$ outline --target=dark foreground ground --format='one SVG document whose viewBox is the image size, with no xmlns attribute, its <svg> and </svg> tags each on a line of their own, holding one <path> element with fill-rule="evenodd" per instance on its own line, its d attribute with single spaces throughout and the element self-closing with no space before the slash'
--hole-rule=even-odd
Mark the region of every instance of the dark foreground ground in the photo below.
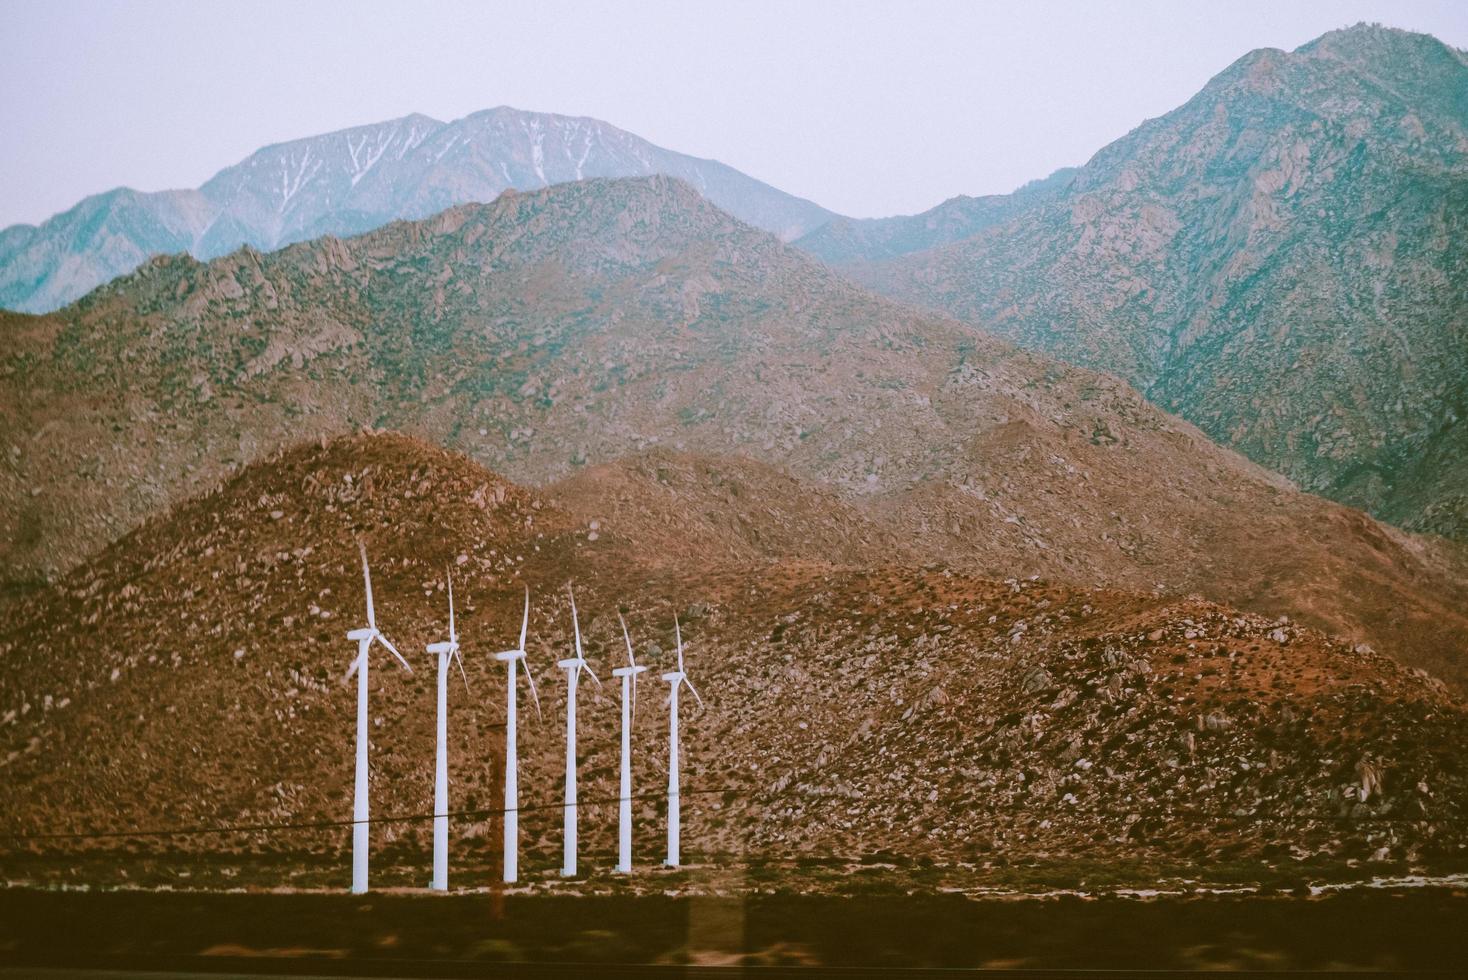
<svg viewBox="0 0 1468 980">
<path fill-rule="evenodd" d="M 1140 971 L 1260 970 L 1269 972 L 1366 970 L 1458 973 L 1468 962 L 1468 891 L 1422 888 L 1398 891 L 1362 890 L 1315 896 L 1235 896 L 982 899 L 945 895 L 858 897 L 771 895 L 720 897 L 388 893 L 359 898 L 328 894 L 89 892 L 12 889 L 0 891 L 0 967 L 13 977 L 45 966 L 361 976 L 636 975 L 626 964 L 655 964 L 671 975 L 701 975 L 710 967 L 744 967 L 780 975 L 802 966 L 884 973 L 907 969 L 1089 970 Z"/>
</svg>

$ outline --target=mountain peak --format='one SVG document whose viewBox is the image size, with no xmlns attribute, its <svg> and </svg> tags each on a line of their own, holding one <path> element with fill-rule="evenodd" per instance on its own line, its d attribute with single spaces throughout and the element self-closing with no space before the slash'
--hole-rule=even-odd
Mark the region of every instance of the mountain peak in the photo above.
<svg viewBox="0 0 1468 980">
<path fill-rule="evenodd" d="M 1353 25 L 1330 31 L 1296 48 L 1294 54 L 1342 57 L 1352 60 L 1368 61 L 1396 53 L 1455 50 L 1432 35 L 1388 26 L 1378 23 L 1359 22 Z"/>
<path fill-rule="evenodd" d="M 454 121 L 454 124 L 471 119 L 507 117 L 514 118 L 534 118 L 564 120 L 572 120 L 610 129 L 616 128 L 605 122 L 591 117 L 538 110 L 524 109 L 506 104 L 502 104 L 472 112 Z"/>
</svg>

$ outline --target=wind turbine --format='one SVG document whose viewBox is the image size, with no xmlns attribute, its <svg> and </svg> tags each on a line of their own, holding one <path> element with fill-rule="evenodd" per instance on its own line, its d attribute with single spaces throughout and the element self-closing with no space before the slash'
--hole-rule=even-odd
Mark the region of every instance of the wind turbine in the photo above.
<svg viewBox="0 0 1468 980">
<path fill-rule="evenodd" d="M 583 655 L 573 591 L 568 587 L 572 612 L 576 657 L 559 660 L 557 666 L 567 672 L 567 727 L 564 817 L 564 846 L 562 876 L 574 876 L 577 872 L 576 704 L 577 684 L 580 673 L 584 668 L 601 690 L 602 684 L 585 660 Z"/>
<path fill-rule="evenodd" d="M 449 612 L 449 641 L 428 644 L 426 652 L 437 655 L 437 723 L 433 839 L 433 873 L 430 889 L 447 891 L 448 857 L 448 779 L 447 754 L 447 679 L 449 663 L 456 659 L 468 693 L 467 678 L 464 674 L 455 623 L 451 569 L 447 574 Z"/>
<path fill-rule="evenodd" d="M 354 789 L 352 894 L 366 893 L 368 881 L 369 835 L 368 748 L 368 697 L 369 649 L 374 640 L 379 642 L 393 654 L 408 673 L 412 673 L 411 667 L 389 640 L 377 628 L 369 566 L 364 542 L 359 541 L 365 584 L 368 626 L 350 631 L 346 638 L 358 641 L 358 653 L 346 675 L 346 681 L 357 672 L 358 688 L 355 785 Z"/>
<path fill-rule="evenodd" d="M 506 757 L 505 763 L 503 861 L 503 882 L 514 883 L 518 876 L 518 800 L 516 662 L 525 661 L 525 671 L 538 716 L 540 718 L 540 707 L 534 681 L 528 665 L 525 649 L 530 603 L 530 594 L 527 584 L 524 612 L 518 647 L 496 653 L 495 658 L 507 664 Z"/>
<path fill-rule="evenodd" d="M 677 670 L 661 674 L 661 680 L 670 683 L 669 707 L 670 729 L 670 743 L 668 773 L 668 849 L 666 865 L 676 868 L 680 862 L 680 827 L 681 817 L 679 791 L 679 751 L 678 696 L 680 687 L 686 685 L 697 700 L 700 708 L 704 707 L 701 697 L 688 679 L 684 669 L 683 646 L 681 639 L 681 629 L 675 612 L 675 632 L 677 648 Z"/>
<path fill-rule="evenodd" d="M 635 711 L 636 691 L 636 675 L 648 669 L 636 664 L 632 645 L 625 621 L 619 611 L 618 615 L 626 643 L 629 661 L 629 666 L 613 669 L 612 676 L 621 678 L 621 747 L 619 813 L 619 854 L 617 871 L 621 873 L 631 873 L 632 815 L 630 724 L 632 715 Z M 629 707 L 629 685 L 632 700 Z"/>
</svg>

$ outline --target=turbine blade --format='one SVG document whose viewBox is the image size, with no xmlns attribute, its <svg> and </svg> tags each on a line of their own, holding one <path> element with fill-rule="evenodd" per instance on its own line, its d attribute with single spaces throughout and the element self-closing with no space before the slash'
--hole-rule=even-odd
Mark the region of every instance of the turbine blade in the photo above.
<svg viewBox="0 0 1468 980">
<path fill-rule="evenodd" d="M 359 540 L 359 548 L 362 560 L 365 586 L 367 609 L 368 626 L 375 629 L 375 613 L 372 587 L 366 549 L 364 541 Z"/>
<path fill-rule="evenodd" d="M 578 659 L 583 659 L 581 637 L 579 630 L 579 622 L 574 597 L 574 593 L 568 586 L 568 590 L 573 618 L 573 625 L 576 655 Z"/>
<path fill-rule="evenodd" d="M 451 642 L 457 643 L 457 636 L 456 631 L 451 568 L 446 570 L 450 616 L 450 638 Z"/>
<path fill-rule="evenodd" d="M 343 679 L 343 683 L 349 681 L 355 674 L 359 667 L 361 660 L 361 654 L 354 658 L 350 666 Z"/>
<path fill-rule="evenodd" d="M 637 696 L 638 675 L 634 673 L 631 677 L 631 714 L 634 719 L 636 714 Z"/>
<path fill-rule="evenodd" d="M 677 668 L 680 673 L 684 670 L 683 661 L 683 646 L 681 638 L 681 630 L 676 612 L 675 613 L 675 631 L 677 655 Z"/>
<path fill-rule="evenodd" d="M 542 720 L 541 708 L 535 683 L 529 666 L 528 658 L 523 661 L 527 678 L 535 707 L 538 721 Z"/>
<path fill-rule="evenodd" d="M 629 659 L 629 666 L 636 666 L 633 647 L 625 620 L 619 610 L 618 615 L 626 643 Z"/>
<path fill-rule="evenodd" d="M 456 645 L 453 651 L 453 656 L 458 666 L 467 693 L 471 692 L 467 681 L 467 677 L 465 672 L 461 655 Z"/>
<path fill-rule="evenodd" d="M 375 638 L 381 642 L 397 659 L 405 670 L 410 674 L 413 672 L 411 667 L 408 662 L 390 641 L 386 637 L 379 633 Z"/>
<path fill-rule="evenodd" d="M 704 709 L 705 705 L 697 690 L 685 676 L 681 682 L 686 685 L 697 701 L 700 709 Z"/>
<path fill-rule="evenodd" d="M 522 621 L 522 626 L 518 650 L 523 653 L 524 652 L 528 627 L 528 617 L 530 609 L 530 591 L 527 584 L 525 588 L 525 598 L 524 615 Z"/>
<path fill-rule="evenodd" d="M 583 663 L 582 667 L 591 677 L 598 687 L 599 692 L 604 690 L 604 686 L 590 666 L 591 665 Z"/>
</svg>

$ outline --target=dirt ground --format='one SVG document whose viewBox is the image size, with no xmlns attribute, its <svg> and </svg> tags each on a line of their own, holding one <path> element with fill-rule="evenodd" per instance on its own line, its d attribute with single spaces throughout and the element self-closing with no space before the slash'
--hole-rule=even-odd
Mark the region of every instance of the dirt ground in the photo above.
<svg viewBox="0 0 1468 980">
<path fill-rule="evenodd" d="M 1305 897 L 1278 895 L 1230 896 L 976 899 L 944 894 L 847 896 L 749 895 L 743 897 L 643 895 L 373 893 L 363 898 L 340 894 L 285 894 L 44 891 L 12 888 L 0 892 L 0 965 L 130 962 L 183 957 L 204 964 L 290 960 L 373 970 L 399 965 L 408 972 L 425 962 L 621 963 L 1028 968 L 1038 969 L 1443 970 L 1468 962 L 1468 890 L 1447 888 L 1356 890 Z"/>
</svg>

